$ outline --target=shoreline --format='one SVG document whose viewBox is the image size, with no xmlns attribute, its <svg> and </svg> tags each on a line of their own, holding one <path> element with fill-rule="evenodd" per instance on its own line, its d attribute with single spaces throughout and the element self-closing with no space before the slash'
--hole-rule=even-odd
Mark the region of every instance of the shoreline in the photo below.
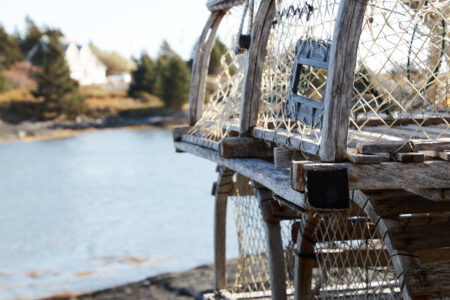
<svg viewBox="0 0 450 300">
<path fill-rule="evenodd" d="M 91 292 L 78 294 L 69 292 L 41 299 L 44 300 L 99 300 L 122 299 L 128 300 L 141 299 L 163 300 L 170 299 L 179 299 L 183 300 L 192 299 L 203 299 L 203 294 L 214 292 L 214 267 L 211 263 L 210 265 L 203 265 L 196 267 L 184 272 L 174 273 L 166 273 L 150 277 L 143 280 Z M 237 269 L 237 258 L 227 261 L 227 285 L 232 287 Z"/>
<path fill-rule="evenodd" d="M 60 120 L 42 121 L 25 121 L 15 124 L 6 123 L 0 121 L 0 143 L 25 142 L 43 140 L 58 139 L 69 138 L 88 131 L 106 129 L 142 129 L 165 128 L 170 128 L 175 125 L 185 125 L 187 122 L 187 111 L 176 111 L 174 112 L 167 111 L 147 117 L 126 117 L 116 116 L 103 119 L 80 119 L 73 121 Z"/>
</svg>

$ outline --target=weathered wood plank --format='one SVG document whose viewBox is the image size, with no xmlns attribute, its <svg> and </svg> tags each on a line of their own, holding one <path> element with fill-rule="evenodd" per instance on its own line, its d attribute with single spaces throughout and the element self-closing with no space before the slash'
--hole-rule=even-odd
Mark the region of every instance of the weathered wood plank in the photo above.
<svg viewBox="0 0 450 300">
<path fill-rule="evenodd" d="M 219 153 L 221 157 L 228 158 L 252 158 L 273 157 L 273 150 L 268 144 L 263 141 L 250 137 L 230 137 L 228 138 L 224 138 L 219 144 Z"/>
<path fill-rule="evenodd" d="M 305 158 L 300 151 L 293 149 L 285 147 L 274 147 L 273 152 L 274 160 L 274 164 L 276 168 L 290 168 L 292 160 L 304 160 Z"/>
<path fill-rule="evenodd" d="M 226 282 L 226 228 L 227 200 L 228 196 L 232 193 L 233 185 L 232 177 L 234 173 L 233 171 L 222 167 L 219 173 L 218 183 L 218 187 L 215 194 L 215 207 L 214 230 L 214 266 L 215 290 L 227 289 Z"/>
<path fill-rule="evenodd" d="M 450 189 L 407 189 L 407 191 L 408 191 L 415 194 L 427 199 L 434 201 L 450 201 Z"/>
<path fill-rule="evenodd" d="M 176 126 L 172 128 L 172 134 L 174 143 L 182 140 L 182 136 L 188 131 L 190 127 L 188 126 Z"/>
<path fill-rule="evenodd" d="M 270 189 L 275 193 L 282 197 L 296 206 L 304 209 L 310 206 L 305 201 L 304 194 L 294 190 L 290 186 L 290 175 L 288 170 L 275 168 L 273 164 L 259 159 L 238 158 L 232 159 L 227 159 L 221 158 L 218 152 L 210 149 L 205 148 L 192 144 L 184 142 L 175 142 L 175 147 L 178 149 L 212 161 L 225 166 L 257 182 Z"/>
<path fill-rule="evenodd" d="M 356 64 L 357 51 L 364 17 L 367 3 L 367 0 L 345 0 L 340 2 L 339 10 L 337 16 L 332 43 L 329 68 L 324 100 L 324 114 L 322 124 L 322 140 L 319 154 L 322 161 L 342 161 L 346 159 L 346 152 L 349 118 L 350 104 L 352 95 L 354 76 L 354 71 Z"/>
<path fill-rule="evenodd" d="M 405 153 L 394 153 L 392 154 L 392 158 L 396 161 L 398 161 L 404 163 L 417 163 L 422 162 L 425 160 L 425 156 L 423 153 L 415 152 L 407 152 Z"/>
<path fill-rule="evenodd" d="M 389 233 L 393 247 L 398 250 L 414 251 L 428 249 L 433 249 L 450 247 L 450 227 L 448 223 L 442 224 L 428 224 L 424 225 L 400 227 L 390 230 Z"/>
<path fill-rule="evenodd" d="M 212 12 L 220 10 L 227 10 L 235 6 L 236 6 L 240 5 L 244 3 L 244 0 L 208 0 L 206 4 L 207 8 Z"/>
<path fill-rule="evenodd" d="M 347 153 L 347 158 L 350 162 L 359 164 L 363 163 L 368 164 L 384 162 L 389 160 L 389 154 L 385 153 L 385 154 L 380 153 L 378 154 L 359 154 L 357 153 L 353 150 L 348 150 Z"/>
<path fill-rule="evenodd" d="M 414 151 L 421 151 L 428 150 L 443 151 L 450 150 L 450 138 L 439 138 L 441 139 L 433 140 L 415 140 L 411 142 L 413 147 Z"/>
<path fill-rule="evenodd" d="M 260 139 L 276 143 L 278 145 L 286 146 L 287 147 L 291 147 L 312 155 L 317 155 L 319 147 L 320 146 L 308 137 L 302 137 L 294 135 L 288 135 L 285 131 L 281 129 L 276 130 L 257 128 L 253 128 L 253 136 Z"/>
<path fill-rule="evenodd" d="M 293 162 L 291 166 L 292 182 L 293 189 L 304 192 L 306 180 L 305 175 L 308 170 L 326 170 L 347 169 L 348 174 L 349 186 L 350 190 L 371 190 L 420 188 L 450 188 L 450 182 L 449 178 L 450 170 L 450 163 L 445 161 L 426 161 L 422 163 L 415 163 L 405 164 L 397 162 L 384 162 L 377 164 L 328 163 L 313 162 L 305 161 Z"/>
<path fill-rule="evenodd" d="M 189 125 L 193 126 L 201 117 L 206 85 L 206 79 L 211 51 L 214 44 L 216 32 L 225 13 L 225 11 L 215 11 L 211 13 L 201 34 L 194 59 L 192 69 L 190 86 L 189 105 Z"/>
<path fill-rule="evenodd" d="M 261 205 L 264 222 L 263 220 L 266 236 L 267 246 L 269 257 L 269 272 L 270 278 L 271 298 L 275 300 L 287 300 L 286 287 L 286 275 L 283 245 L 280 223 L 281 222 L 273 220 L 270 218 L 264 218 L 265 214 L 262 203 L 273 200 L 272 192 L 264 187 L 259 185 L 258 183 L 254 183 L 255 189 L 255 194 Z"/>
<path fill-rule="evenodd" d="M 436 263 L 426 264 L 419 266 L 410 266 L 405 273 L 405 281 L 409 292 L 411 296 L 430 295 L 437 294 L 442 295 L 446 295 L 450 294 L 450 262 L 440 262 Z"/>
<path fill-rule="evenodd" d="M 184 134 L 181 139 L 182 141 L 187 142 L 198 145 L 202 147 L 204 147 L 212 149 L 218 151 L 219 147 L 219 143 L 209 140 L 205 138 L 192 135 L 188 134 Z"/>
<path fill-rule="evenodd" d="M 392 141 L 386 142 L 358 142 L 356 146 L 357 153 L 363 154 L 386 153 L 409 152 L 413 151 L 413 147 L 409 142 L 405 141 Z"/>
<path fill-rule="evenodd" d="M 251 36 L 251 42 L 247 57 L 243 89 L 241 100 L 240 119 L 240 136 L 250 136 L 251 130 L 256 124 L 259 111 L 259 105 L 261 90 L 262 73 L 264 68 L 265 59 L 267 51 L 267 43 L 272 24 L 276 11 L 276 0 L 266 0 L 261 2 L 256 17 Z"/>
<path fill-rule="evenodd" d="M 314 251 L 314 244 L 312 243 L 317 227 L 317 225 L 320 220 L 319 216 L 307 214 L 300 223 L 297 238 L 294 274 L 294 280 L 295 290 L 294 299 L 299 300 L 308 300 L 313 299 L 311 290 L 313 267 L 317 266 L 317 262 Z"/>
</svg>

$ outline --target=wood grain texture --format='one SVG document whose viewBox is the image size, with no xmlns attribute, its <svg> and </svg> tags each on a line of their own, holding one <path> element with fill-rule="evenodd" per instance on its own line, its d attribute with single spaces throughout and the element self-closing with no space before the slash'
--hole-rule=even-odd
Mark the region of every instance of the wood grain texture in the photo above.
<svg viewBox="0 0 450 300">
<path fill-rule="evenodd" d="M 389 153 L 400 153 L 409 152 L 413 151 L 413 147 L 409 142 L 403 141 L 385 141 L 381 142 L 357 142 L 356 149 L 357 153 L 364 154 Z"/>
<path fill-rule="evenodd" d="M 233 184 L 232 178 L 234 171 L 222 167 L 219 173 L 218 186 L 215 196 L 215 207 L 214 230 L 214 274 L 215 290 L 227 289 L 226 282 L 226 226 L 227 204 L 227 197 L 232 194 Z"/>
<path fill-rule="evenodd" d="M 286 287 L 286 275 L 284 254 L 280 223 L 279 221 L 268 221 L 266 218 L 263 222 L 266 235 L 267 246 L 269 257 L 269 270 L 271 294 L 273 300 L 287 300 Z M 265 188 L 255 184 L 255 194 L 260 203 L 270 201 L 273 199 L 272 192 Z M 264 216 L 264 211 L 261 212 Z"/>
<path fill-rule="evenodd" d="M 207 8 L 212 12 L 220 10 L 227 10 L 235 6 L 236 6 L 240 5 L 244 3 L 244 0 L 208 0 L 206 4 Z"/>
<path fill-rule="evenodd" d="M 219 145 L 219 153 L 221 157 L 228 158 L 250 158 L 269 157 L 273 157 L 273 151 L 271 147 L 263 141 L 250 137 L 229 137 L 222 140 Z"/>
<path fill-rule="evenodd" d="M 175 147 L 178 149 L 206 159 L 208 159 L 235 171 L 257 182 L 270 189 L 277 194 L 297 207 L 305 209 L 310 206 L 305 201 L 304 194 L 294 190 L 290 186 L 290 174 L 288 170 L 280 169 L 275 168 L 273 164 L 259 159 L 240 158 L 230 159 L 221 158 L 218 152 L 216 151 L 185 142 L 175 142 Z"/>
<path fill-rule="evenodd" d="M 331 51 L 329 68 L 324 100 L 324 114 L 322 124 L 322 140 L 319 155 L 322 161 L 342 161 L 346 159 L 347 141 L 350 107 L 351 102 L 357 53 L 362 26 L 367 3 L 367 0 L 342 0 L 340 3 L 335 26 Z"/>
<path fill-rule="evenodd" d="M 256 16 L 251 36 L 251 42 L 249 50 L 248 50 L 241 102 L 240 115 L 240 136 L 247 136 L 251 135 L 251 130 L 256 124 L 259 111 L 259 103 L 261 94 L 261 90 L 262 73 L 264 68 L 264 64 L 267 51 L 267 44 L 272 24 L 276 11 L 276 0 L 262 0 Z"/>
<path fill-rule="evenodd" d="M 188 131 L 190 127 L 188 126 L 176 126 L 172 128 L 172 134 L 174 143 L 175 142 L 180 141 L 182 140 L 182 136 Z"/>
<path fill-rule="evenodd" d="M 317 260 L 313 258 L 314 256 L 314 244 L 311 242 L 317 229 L 317 224 L 319 223 L 320 217 L 308 214 L 302 220 L 299 227 L 297 238 L 296 248 L 297 252 L 295 256 L 294 279 L 295 292 L 294 297 L 295 300 L 308 300 L 313 299 L 312 293 L 311 291 L 313 267 L 317 266 Z"/>
<path fill-rule="evenodd" d="M 292 149 L 285 147 L 274 147 L 273 152 L 274 160 L 274 164 L 276 168 L 290 168 L 292 160 L 304 160 L 305 158 L 300 151 L 296 150 L 297 149 Z"/>
<path fill-rule="evenodd" d="M 189 102 L 189 125 L 193 126 L 201 117 L 204 98 L 206 85 L 206 79 L 211 51 L 214 44 L 216 32 L 225 13 L 225 11 L 213 11 L 211 14 L 200 36 L 193 63 L 191 76 Z"/>
<path fill-rule="evenodd" d="M 414 296 L 429 295 L 435 294 L 450 295 L 450 262 L 439 262 L 417 266 L 412 266 L 408 267 L 404 277 L 410 294 Z"/>
<path fill-rule="evenodd" d="M 445 161 L 436 160 L 434 161 L 426 161 L 422 163 L 414 163 L 406 164 L 398 162 L 384 162 L 377 164 L 328 163 L 312 162 L 303 161 L 293 162 L 291 166 L 292 180 L 292 187 L 296 190 L 304 192 L 306 179 L 305 176 L 307 170 L 333 170 L 345 168 L 347 169 L 349 180 L 349 188 L 353 190 L 371 190 L 420 188 L 450 188 L 450 182 L 449 178 L 450 170 L 450 163 Z"/>
<path fill-rule="evenodd" d="M 412 252 L 417 250 L 432 249 L 450 247 L 450 228 L 449 224 L 446 223 L 442 224 L 430 224 L 414 226 L 398 227 L 389 231 L 393 247 L 398 250 L 404 250 Z"/>
<path fill-rule="evenodd" d="M 432 201 L 450 201 L 450 189 L 408 189 L 406 190 L 410 192 Z"/>
</svg>

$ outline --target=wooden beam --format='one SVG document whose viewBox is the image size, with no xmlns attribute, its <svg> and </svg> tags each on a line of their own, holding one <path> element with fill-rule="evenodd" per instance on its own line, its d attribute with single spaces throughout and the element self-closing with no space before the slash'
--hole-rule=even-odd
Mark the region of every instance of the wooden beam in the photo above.
<svg viewBox="0 0 450 300">
<path fill-rule="evenodd" d="M 346 159 L 346 154 L 350 106 L 352 95 L 357 53 L 367 2 L 367 0 L 345 0 L 340 2 L 334 30 L 327 81 L 324 100 L 324 114 L 322 122 L 322 140 L 319 154 L 322 161 L 342 161 Z"/>
<path fill-rule="evenodd" d="M 189 107 L 189 125 L 192 126 L 200 119 L 202 113 L 202 109 L 205 93 L 206 83 L 206 79 L 211 51 L 214 44 L 216 32 L 225 13 L 226 12 L 221 10 L 212 12 L 201 34 L 194 59 L 192 69 L 190 86 Z"/>
<path fill-rule="evenodd" d="M 286 275 L 284 254 L 280 223 L 279 221 L 270 220 L 267 218 L 263 218 L 264 227 L 266 235 L 267 246 L 269 257 L 269 272 L 270 278 L 271 298 L 275 300 L 287 300 L 286 287 Z M 255 194 L 261 204 L 262 203 L 273 200 L 272 192 L 256 183 L 254 183 L 255 189 Z M 261 206 L 263 217 L 266 215 L 262 204 Z"/>
<path fill-rule="evenodd" d="M 405 141 L 388 141 L 390 142 L 384 141 L 386 142 L 358 142 L 356 146 L 357 153 L 364 154 L 386 153 L 409 152 L 413 151 L 413 147 L 409 142 Z"/>
<path fill-rule="evenodd" d="M 438 138 L 440 139 L 432 140 L 416 140 L 412 141 L 412 144 L 414 151 L 421 151 L 428 150 L 443 151 L 450 150 L 450 138 Z"/>
<path fill-rule="evenodd" d="M 219 153 L 221 157 L 226 158 L 252 158 L 271 157 L 273 156 L 273 152 L 272 148 L 262 141 L 251 137 L 229 137 L 223 139 L 219 144 Z"/>
<path fill-rule="evenodd" d="M 292 188 L 298 191 L 305 192 L 306 180 L 305 174 L 311 171 L 319 171 L 343 169 L 347 169 L 349 186 L 350 190 L 371 190 L 394 189 L 407 189 L 411 188 L 415 189 L 430 188 L 450 188 L 450 182 L 449 178 L 450 170 L 450 163 L 445 161 L 435 160 L 437 161 L 426 161 L 422 163 L 415 163 L 405 164 L 397 162 L 384 162 L 377 164 L 328 163 L 304 161 L 293 162 L 291 166 L 291 172 Z"/>
<path fill-rule="evenodd" d="M 219 173 L 218 186 L 215 196 L 215 207 L 214 230 L 214 272 L 215 290 L 227 289 L 226 272 L 226 226 L 227 204 L 227 197 L 232 194 L 233 184 L 232 178 L 234 171 L 222 167 Z"/>
<path fill-rule="evenodd" d="M 373 207 L 376 209 L 377 213 L 381 216 L 387 217 L 392 216 L 397 216 L 401 214 L 410 214 L 417 213 L 450 212 L 450 201 L 431 201 L 420 197 L 415 195 L 409 195 L 411 196 L 400 197 L 396 197 L 388 199 L 372 200 Z"/>
<path fill-rule="evenodd" d="M 410 266 L 405 273 L 405 281 L 409 294 L 413 296 L 430 295 L 450 295 L 450 262 L 439 262 L 437 263 L 433 263 L 416 266 Z"/>
<path fill-rule="evenodd" d="M 218 152 L 216 151 L 185 142 L 175 142 L 175 147 L 178 149 L 206 159 L 208 159 L 235 171 L 257 182 L 270 189 L 277 194 L 301 209 L 305 209 L 309 207 L 314 210 L 305 200 L 304 194 L 301 193 L 292 189 L 290 185 L 290 175 L 288 170 L 275 168 L 273 164 L 259 159 L 238 158 L 230 159 L 221 158 Z"/>
<path fill-rule="evenodd" d="M 406 190 L 410 192 L 432 201 L 450 201 L 450 189 L 408 189 Z"/>
<path fill-rule="evenodd" d="M 251 135 L 251 129 L 256 126 L 259 110 L 259 105 L 261 90 L 262 73 L 264 68 L 265 59 L 267 51 L 267 43 L 272 24 L 276 11 L 276 0 L 262 0 L 257 13 L 251 36 L 251 42 L 249 50 L 248 50 L 241 102 L 240 117 L 240 136 L 247 136 Z"/>
<path fill-rule="evenodd" d="M 415 152 L 408 152 L 404 153 L 394 153 L 391 155 L 394 160 L 397 161 L 404 163 L 417 163 L 422 162 L 425 160 L 425 156 L 423 153 Z"/>
<path fill-rule="evenodd" d="M 188 126 L 176 126 L 172 128 L 172 134 L 174 143 L 182 140 L 182 136 L 188 131 L 190 127 Z"/>
<path fill-rule="evenodd" d="M 212 12 L 220 10 L 227 10 L 235 6 L 236 6 L 240 5 L 244 3 L 244 0 L 208 0 L 206 4 L 207 8 Z"/>
<path fill-rule="evenodd" d="M 347 158 L 350 162 L 355 163 L 361 164 L 362 163 L 368 164 L 384 162 L 389 160 L 389 155 L 388 153 L 384 154 L 359 154 L 354 151 L 348 149 L 347 154 Z"/>
<path fill-rule="evenodd" d="M 273 152 L 274 160 L 274 164 L 276 168 L 290 168 L 292 160 L 304 160 L 305 158 L 302 153 L 298 150 L 293 149 L 285 147 L 274 147 Z"/>
<path fill-rule="evenodd" d="M 450 247 L 450 227 L 448 223 L 442 224 L 430 224 L 414 226 L 400 227 L 390 230 L 389 233 L 393 247 L 397 250 L 404 250 L 412 252 L 417 250 L 432 249 Z"/>
<path fill-rule="evenodd" d="M 294 273 L 294 281 L 295 291 L 294 300 L 309 300 L 314 298 L 311 292 L 313 269 L 313 267 L 317 266 L 317 262 L 314 250 L 314 246 L 313 242 L 315 233 L 320 219 L 317 215 L 306 214 L 300 224 L 297 237 Z"/>
</svg>

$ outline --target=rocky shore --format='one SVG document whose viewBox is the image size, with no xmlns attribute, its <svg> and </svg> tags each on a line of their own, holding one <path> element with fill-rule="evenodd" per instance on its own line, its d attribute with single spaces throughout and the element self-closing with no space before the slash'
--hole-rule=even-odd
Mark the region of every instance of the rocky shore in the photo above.
<svg viewBox="0 0 450 300">
<path fill-rule="evenodd" d="M 138 299 L 143 300 L 170 300 L 175 299 L 179 300 L 196 299 L 202 299 L 203 294 L 213 292 L 214 280 L 213 269 L 213 265 L 203 265 L 183 273 L 169 273 L 147 278 L 147 279 L 137 282 L 81 295 L 58 295 L 43 300 L 111 300 L 115 299 L 132 300 Z M 227 270 L 228 286 L 232 285 L 236 271 L 237 259 L 232 259 L 227 264 Z"/>
<path fill-rule="evenodd" d="M 59 120 L 33 122 L 31 121 L 26 121 L 16 124 L 6 123 L 0 121 L 0 142 L 28 141 L 33 140 L 61 138 L 70 137 L 86 130 L 111 128 L 134 127 L 139 128 L 168 127 L 172 125 L 183 124 L 187 122 L 187 111 L 177 111 L 173 112 L 165 111 L 148 117 L 136 117 L 116 116 L 103 119 L 85 119 L 79 118 L 75 121 Z"/>
</svg>

